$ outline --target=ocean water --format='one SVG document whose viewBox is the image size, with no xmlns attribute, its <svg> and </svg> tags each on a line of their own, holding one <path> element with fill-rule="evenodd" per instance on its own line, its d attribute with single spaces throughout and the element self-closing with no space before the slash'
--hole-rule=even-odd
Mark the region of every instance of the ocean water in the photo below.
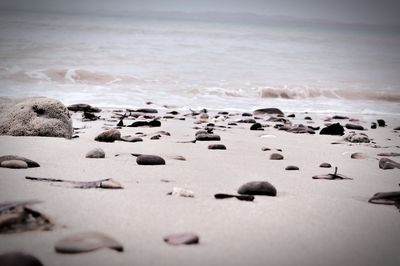
<svg viewBox="0 0 400 266">
<path fill-rule="evenodd" d="M 259 107 L 278 107 L 285 111 L 331 112 L 400 115 L 400 28 L 385 26 L 357 25 L 283 18 L 276 18 L 264 21 L 241 20 L 239 15 L 233 20 L 191 19 L 190 15 L 173 17 L 141 16 L 132 15 L 110 16 L 90 14 L 52 14 L 12 12 L 0 11 L 0 96 L 46 96 L 59 99 L 66 104 L 85 103 L 106 107 L 130 107 L 143 106 L 148 100 L 161 107 L 167 105 L 179 108 L 201 108 L 243 110 L 252 110 Z"/>
</svg>

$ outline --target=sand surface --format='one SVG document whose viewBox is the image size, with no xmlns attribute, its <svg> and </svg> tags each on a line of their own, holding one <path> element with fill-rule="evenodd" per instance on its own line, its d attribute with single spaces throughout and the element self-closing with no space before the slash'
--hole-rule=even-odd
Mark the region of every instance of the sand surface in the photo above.
<svg viewBox="0 0 400 266">
<path fill-rule="evenodd" d="M 35 255 L 46 265 L 281 265 L 400 265 L 400 212 L 393 206 L 368 204 L 368 199 L 377 192 L 399 191 L 400 169 L 383 170 L 378 167 L 378 152 L 400 152 L 400 133 L 392 130 L 400 124 L 399 117 L 351 116 L 362 120 L 361 125 L 367 127 L 378 118 L 384 118 L 389 126 L 363 131 L 383 148 L 365 144 L 329 144 L 342 139 L 338 136 L 295 134 L 276 130 L 273 122 L 260 121 L 271 126 L 262 131 L 249 131 L 250 124 L 240 124 L 231 128 L 216 128 L 214 132 L 222 137 L 219 143 L 226 144 L 227 150 L 208 150 L 207 146 L 212 142 L 182 143 L 176 142 L 194 139 L 195 129 L 194 118 L 186 116 L 186 121 L 161 119 L 162 126 L 158 128 L 121 128 L 122 135 L 133 135 L 138 132 L 148 133 L 143 142 L 129 143 L 125 142 L 103 143 L 94 141 L 95 136 L 102 132 L 104 124 L 116 125 L 105 120 L 82 122 L 79 113 L 74 113 L 74 127 L 84 127 L 76 139 L 0 136 L 0 155 L 13 154 L 27 157 L 40 163 L 41 167 L 17 170 L 0 168 L 0 202 L 14 200 L 37 199 L 44 201 L 34 207 L 52 218 L 56 225 L 52 231 L 36 231 L 0 235 L 0 254 L 9 251 L 25 251 Z M 123 244 L 125 251 L 121 253 L 108 249 L 77 255 L 56 254 L 53 246 L 59 239 L 72 233 L 93 230 L 108 234 Z M 88 189 L 84 190 L 55 186 L 48 183 L 25 180 L 24 176 L 33 176 L 85 181 L 112 177 L 123 185 L 123 190 Z M 215 193 L 236 193 L 239 186 L 250 181 L 268 181 L 278 189 L 277 197 L 257 196 L 253 203 L 234 199 L 214 200 Z M 163 236 L 180 232 L 196 232 L 200 237 L 200 244 L 188 246 L 171 246 L 163 242 Z M 140 166 L 129 153 L 159 154 L 167 161 L 165 166 Z M 335 170 L 318 167 L 324 161 L 340 168 L 338 172 L 354 180 L 314 180 L 311 176 L 331 173 Z M 173 187 L 182 187 L 194 191 L 195 198 L 168 196 Z M 85 153 L 98 146 L 107 153 L 104 159 L 85 159 Z M 312 126 L 323 126 L 326 115 L 307 114 L 313 118 Z M 171 136 L 162 136 L 160 140 L 150 140 L 151 134 L 160 130 L 170 131 Z M 269 160 L 270 154 L 281 148 L 285 160 L 277 161 Z M 352 152 L 362 152 L 370 157 L 358 160 L 349 158 Z M 303 118 L 306 114 L 299 113 L 293 121 L 307 124 Z M 287 165 L 297 165 L 300 171 L 285 171 Z M 216 125 L 224 125 L 242 117 L 238 115 Z M 99 114 L 105 118 L 110 118 L 111 108 Z M 185 156 L 186 161 L 172 159 L 177 155 Z M 270 147 L 272 151 L 261 151 L 262 147 Z M 160 179 L 172 180 L 168 184 Z M 398 162 L 400 157 L 392 157 Z M 125 120 L 126 125 L 133 121 Z M 344 124 L 348 121 L 337 121 Z"/>
</svg>

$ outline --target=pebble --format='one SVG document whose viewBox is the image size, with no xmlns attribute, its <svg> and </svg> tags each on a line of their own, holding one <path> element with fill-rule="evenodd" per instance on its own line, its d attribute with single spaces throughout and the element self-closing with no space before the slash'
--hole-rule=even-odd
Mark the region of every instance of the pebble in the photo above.
<svg viewBox="0 0 400 266">
<path fill-rule="evenodd" d="M 157 113 L 159 112 L 155 109 L 151 108 L 142 108 L 135 110 L 135 112 L 146 113 Z"/>
<path fill-rule="evenodd" d="M 174 187 L 172 191 L 172 192 L 168 193 L 173 196 L 188 197 L 194 197 L 194 192 L 190 190 L 183 188 L 178 187 Z"/>
<path fill-rule="evenodd" d="M 278 153 L 274 153 L 270 155 L 270 160 L 283 160 L 284 158 L 284 156 Z"/>
<path fill-rule="evenodd" d="M 378 119 L 377 122 L 379 127 L 385 127 L 386 125 L 386 124 L 385 120 L 381 119 Z"/>
<path fill-rule="evenodd" d="M 368 158 L 368 156 L 362 153 L 356 152 L 358 153 L 355 153 L 351 154 L 351 158 L 354 159 L 364 159 Z"/>
<path fill-rule="evenodd" d="M 213 134 L 206 134 L 202 133 L 200 134 L 196 134 L 196 140 L 199 141 L 220 141 L 221 139 L 219 135 Z"/>
<path fill-rule="evenodd" d="M 331 168 L 332 167 L 331 164 L 324 162 L 325 163 L 321 163 L 319 167 L 324 168 Z"/>
<path fill-rule="evenodd" d="M 165 242 L 171 245 L 183 245 L 198 244 L 199 242 L 199 237 L 197 234 L 193 233 L 180 233 L 176 234 L 173 234 L 166 236 L 163 238 Z"/>
<path fill-rule="evenodd" d="M 262 147 L 261 150 L 263 151 L 267 151 L 272 150 L 270 148 L 266 147 Z"/>
<path fill-rule="evenodd" d="M 397 168 L 400 169 L 400 163 L 398 163 L 390 159 L 386 158 L 381 158 L 379 161 L 379 168 L 386 170 L 389 169 L 393 169 Z"/>
<path fill-rule="evenodd" d="M 103 150 L 100 148 L 96 148 L 94 149 L 93 149 L 88 152 L 87 151 L 86 158 L 105 158 L 105 154 L 104 150 Z"/>
<path fill-rule="evenodd" d="M 331 118 L 334 119 L 342 120 L 345 119 L 349 119 L 349 117 L 345 116 L 335 115 Z"/>
<path fill-rule="evenodd" d="M 334 123 L 336 124 L 332 124 L 324 128 L 320 131 L 320 135 L 340 135 L 340 136 L 344 134 L 344 128 L 338 123 Z"/>
<path fill-rule="evenodd" d="M 166 164 L 165 160 L 161 157 L 156 155 L 139 155 L 136 160 L 136 161 L 138 165 L 164 165 Z"/>
<path fill-rule="evenodd" d="M 20 169 L 24 169 L 28 168 L 28 164 L 24 161 L 20 160 L 6 160 L 1 162 L 1 167 L 5 168 Z"/>
<path fill-rule="evenodd" d="M 40 261 L 35 257 L 29 254 L 20 252 L 11 252 L 0 255 L 0 265 L 3 266 L 43 266 L 42 262 Z"/>
<path fill-rule="evenodd" d="M 242 113 L 242 116 L 250 117 L 254 115 L 252 114 L 247 112 L 243 112 L 245 113 Z"/>
<path fill-rule="evenodd" d="M 390 153 L 380 153 L 376 155 L 379 156 L 384 156 L 395 157 L 400 156 L 400 153 L 392 152 L 388 152 Z"/>
<path fill-rule="evenodd" d="M 28 159 L 24 157 L 13 155 L 3 155 L 5 156 L 0 156 L 0 164 L 4 161 L 16 160 L 23 161 L 27 164 L 29 168 L 38 167 L 40 167 L 40 165 L 36 162 L 32 160 Z"/>
<path fill-rule="evenodd" d="M 291 114 L 286 117 L 292 118 L 295 118 L 295 114 Z"/>
<path fill-rule="evenodd" d="M 371 129 L 376 129 L 377 128 L 377 124 L 374 122 L 372 122 L 371 125 Z"/>
<path fill-rule="evenodd" d="M 344 126 L 348 129 L 353 130 L 364 130 L 364 127 L 360 125 L 352 124 L 348 123 Z"/>
<path fill-rule="evenodd" d="M 99 134 L 95 139 L 96 141 L 103 142 L 113 142 L 116 140 L 120 140 L 121 138 L 121 134 L 119 130 L 115 129 L 111 129 L 109 130 L 108 130 Z"/>
<path fill-rule="evenodd" d="M 250 182 L 246 183 L 239 188 L 238 191 L 239 194 L 258 195 L 274 196 L 278 195 L 276 189 L 273 185 L 266 181 L 252 181 L 254 182 Z"/>
<path fill-rule="evenodd" d="M 260 115 L 269 114 L 273 114 L 284 115 L 284 114 L 280 109 L 276 108 L 261 108 L 263 109 L 258 109 L 253 112 L 254 115 Z"/>
<path fill-rule="evenodd" d="M 121 252 L 123 251 L 123 246 L 119 242 L 112 238 L 102 233 L 88 231 L 90 232 L 84 232 L 78 233 L 60 240 L 55 244 L 55 251 L 59 253 L 65 253 L 72 254 L 79 253 L 88 252 L 103 248 L 109 248 Z"/>
<path fill-rule="evenodd" d="M 251 125 L 250 130 L 263 130 L 262 125 L 259 123 L 255 123 Z"/>
<path fill-rule="evenodd" d="M 210 144 L 208 147 L 208 149 L 213 150 L 226 150 L 226 146 L 222 144 Z"/>
<path fill-rule="evenodd" d="M 257 123 L 255 119 L 251 118 L 246 118 L 248 119 L 242 119 L 235 122 L 240 123 L 250 123 L 252 124 Z"/>
<path fill-rule="evenodd" d="M 127 142 L 142 142 L 143 140 L 142 138 L 134 136 L 122 136 L 120 140 Z"/>
<path fill-rule="evenodd" d="M 299 167 L 291 165 L 292 166 L 288 166 L 284 169 L 287 170 L 299 170 Z"/>
</svg>

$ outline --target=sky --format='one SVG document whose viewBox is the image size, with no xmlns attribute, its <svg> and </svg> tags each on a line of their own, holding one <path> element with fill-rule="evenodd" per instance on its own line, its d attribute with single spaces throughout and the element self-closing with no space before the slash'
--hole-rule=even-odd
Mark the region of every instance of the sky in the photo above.
<svg viewBox="0 0 400 266">
<path fill-rule="evenodd" d="M 0 10 L 16 10 L 48 12 L 87 13 L 101 12 L 106 14 L 115 15 L 121 12 L 136 12 L 141 10 L 154 11 L 200 12 L 220 12 L 237 13 L 242 12 L 259 14 L 269 16 L 285 16 L 302 18 L 319 19 L 323 19 L 340 22 L 379 24 L 393 24 L 400 25 L 400 0 L 140 0 L 27 0 L 0 0 Z"/>
</svg>

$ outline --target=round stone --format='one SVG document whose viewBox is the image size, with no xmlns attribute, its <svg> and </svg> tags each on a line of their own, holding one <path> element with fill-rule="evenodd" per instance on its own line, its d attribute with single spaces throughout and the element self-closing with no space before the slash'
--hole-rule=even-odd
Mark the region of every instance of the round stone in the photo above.
<svg viewBox="0 0 400 266">
<path fill-rule="evenodd" d="M 136 160 L 136 161 L 138 165 L 164 165 L 166 164 L 165 160 L 161 157 L 156 155 L 139 155 Z"/>
<path fill-rule="evenodd" d="M 285 158 L 281 155 L 282 154 L 277 153 L 274 153 L 270 155 L 270 160 L 281 160 Z"/>
<path fill-rule="evenodd" d="M 320 166 L 322 168 L 331 168 L 332 167 L 331 164 L 324 162 L 326 163 L 321 163 Z"/>
<path fill-rule="evenodd" d="M 299 167 L 295 166 L 294 166 L 290 165 L 292 166 L 288 166 L 284 169 L 287 170 L 299 170 Z"/>
<path fill-rule="evenodd" d="M 208 146 L 208 149 L 213 150 L 226 150 L 226 146 L 222 144 L 212 144 Z"/>
<path fill-rule="evenodd" d="M 20 160 L 8 160 L 1 162 L 1 167 L 5 168 L 20 169 L 24 169 L 28 168 L 28 164 L 24 161 Z"/>
<path fill-rule="evenodd" d="M 96 148 L 91 150 L 86 154 L 86 158 L 105 158 L 105 152 L 100 148 Z"/>
<path fill-rule="evenodd" d="M 252 181 L 254 182 L 249 182 L 243 185 L 238 189 L 238 193 L 240 194 L 257 195 L 276 196 L 277 194 L 276 188 L 273 185 L 266 181 Z"/>
</svg>

